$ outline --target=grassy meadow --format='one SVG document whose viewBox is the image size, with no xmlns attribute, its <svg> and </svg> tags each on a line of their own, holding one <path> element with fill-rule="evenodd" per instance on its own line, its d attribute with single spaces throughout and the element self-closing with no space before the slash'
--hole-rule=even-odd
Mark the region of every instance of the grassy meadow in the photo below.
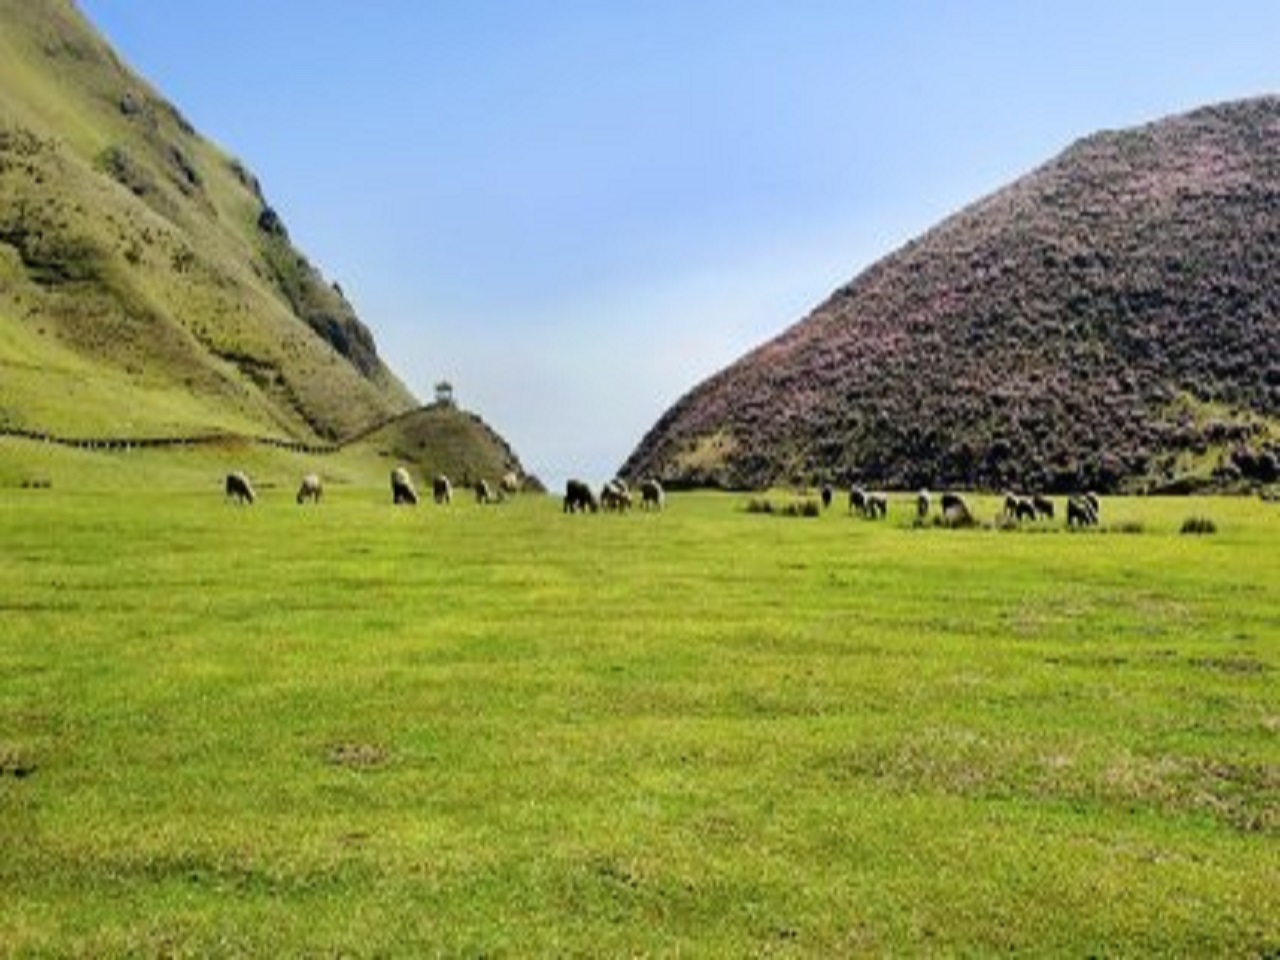
<svg viewBox="0 0 1280 960">
<path fill-rule="evenodd" d="M 0 952 L 103 955 L 847 955 L 893 953 L 1274 955 L 1280 947 L 1280 506 L 1247 499 L 1108 500 L 1101 532 L 912 529 L 900 499 L 884 523 L 850 519 L 840 505 L 817 519 L 748 514 L 745 495 L 674 494 L 665 513 L 564 517 L 555 498 L 527 497 L 501 506 L 392 509 L 385 489 L 356 471 L 317 508 L 297 508 L 283 479 L 246 510 L 223 504 L 214 479 L 146 492 L 0 489 Z M 1189 515 L 1213 518 L 1214 535 L 1180 535 Z"/>
</svg>

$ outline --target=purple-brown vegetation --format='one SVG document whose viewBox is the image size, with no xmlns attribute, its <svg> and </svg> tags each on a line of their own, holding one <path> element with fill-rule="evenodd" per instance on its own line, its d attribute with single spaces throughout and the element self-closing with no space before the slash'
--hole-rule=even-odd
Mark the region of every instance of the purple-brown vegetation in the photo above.
<svg viewBox="0 0 1280 960">
<path fill-rule="evenodd" d="M 977 487 L 1051 491 L 1114 490 L 1133 477 L 1158 475 L 1158 467 L 1178 453 L 1231 449 L 1222 470 L 1262 480 L 1277 473 L 1277 450 L 1268 449 L 1264 424 L 1280 413 L 1280 96 L 1210 107 L 1143 127 L 1089 136 L 1046 165 L 959 213 L 868 269 L 799 323 L 692 390 L 660 419 L 621 470 L 625 476 L 656 475 L 667 484 L 754 487 L 820 475 L 886 488 Z M 1206 423 L 1196 410 L 1232 411 Z M 717 456 L 698 454 L 715 437 Z"/>
</svg>

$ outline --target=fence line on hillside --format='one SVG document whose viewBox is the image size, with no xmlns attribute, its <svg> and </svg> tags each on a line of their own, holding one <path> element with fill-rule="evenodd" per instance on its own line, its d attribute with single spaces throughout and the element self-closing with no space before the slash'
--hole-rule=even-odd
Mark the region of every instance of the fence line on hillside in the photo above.
<svg viewBox="0 0 1280 960">
<path fill-rule="evenodd" d="M 228 432 L 186 436 L 142 437 L 68 437 L 40 430 L 11 427 L 0 427 L 0 437 L 10 437 L 78 449 L 96 451 L 116 451 L 138 449 L 173 448 L 241 444 L 268 446 L 311 455 L 335 454 L 351 441 L 332 444 L 311 444 L 284 438 Z"/>
<path fill-rule="evenodd" d="M 349 446 L 366 439 L 379 431 L 437 406 L 437 404 L 419 406 L 391 416 L 360 429 L 340 440 L 326 444 L 312 444 L 290 439 L 225 431 L 189 436 L 147 437 L 69 437 L 42 430 L 0 425 L 0 437 L 12 437 L 79 449 L 113 451 L 136 449 L 225 445 L 238 443 L 263 445 L 311 455 L 324 455 L 336 453 Z M 475 414 L 468 414 L 473 420 L 480 421 Z"/>
</svg>

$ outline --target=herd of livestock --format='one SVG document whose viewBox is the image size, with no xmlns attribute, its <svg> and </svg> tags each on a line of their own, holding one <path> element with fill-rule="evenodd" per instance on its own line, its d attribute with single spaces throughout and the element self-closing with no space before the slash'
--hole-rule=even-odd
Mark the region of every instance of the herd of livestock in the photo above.
<svg viewBox="0 0 1280 960">
<path fill-rule="evenodd" d="M 1024 521 L 1053 520 L 1056 514 L 1054 502 L 1044 495 L 1025 496 L 1007 492 L 1004 497 L 1000 519 L 1002 523 L 1020 524 Z M 1088 492 L 1069 497 L 1066 504 L 1066 520 L 1069 527 L 1085 527 L 1098 525 L 1100 513 L 1100 501 L 1095 493 Z M 856 485 L 849 492 L 849 511 L 868 519 L 884 518 L 887 514 L 888 500 L 884 494 L 866 491 Z M 941 523 L 947 526 L 970 526 L 977 522 L 966 500 L 960 494 L 948 492 L 941 495 L 939 503 Z M 921 490 L 915 497 L 916 521 L 923 522 L 929 517 L 934 497 L 926 490 Z M 835 491 L 827 484 L 820 489 L 823 507 L 829 507 Z"/>
<path fill-rule="evenodd" d="M 483 478 L 472 486 L 478 503 L 497 503 L 521 489 L 518 475 L 509 472 L 501 478 L 496 490 Z M 234 471 L 225 477 L 225 495 L 228 500 L 241 505 L 254 504 L 257 499 L 257 492 L 245 471 Z M 398 466 L 391 472 L 390 483 L 393 503 L 397 505 L 417 505 L 420 498 L 416 487 L 407 469 Z M 308 503 L 317 504 L 322 501 L 324 489 L 323 482 L 319 474 L 309 473 L 302 478 L 295 500 L 300 505 Z M 432 482 L 432 495 L 436 504 L 450 504 L 454 497 L 453 485 L 447 476 L 437 475 Z"/>
<path fill-rule="evenodd" d="M 605 483 L 598 494 L 588 483 L 577 479 L 567 480 L 563 502 L 564 513 L 626 512 L 635 504 L 635 496 L 627 482 L 620 477 Z M 1043 495 L 1025 496 L 1007 492 L 1004 497 L 1001 522 L 1017 524 L 1026 521 L 1055 519 L 1055 504 Z M 889 503 L 887 495 L 853 486 L 848 493 L 849 512 L 867 519 L 882 519 L 887 516 Z M 1099 521 L 1100 505 L 1096 494 L 1087 493 L 1069 497 L 1066 504 L 1066 522 L 1069 527 L 1095 526 Z M 940 495 L 938 521 L 947 526 L 966 526 L 975 524 L 974 515 L 964 497 L 953 492 Z M 499 503 L 520 490 L 520 478 L 512 472 L 503 475 L 495 490 L 484 478 L 471 485 L 478 504 Z M 397 505 L 418 505 L 420 497 L 412 478 L 405 467 L 396 467 L 390 474 L 392 502 Z M 226 475 L 225 497 L 240 504 L 253 504 L 257 498 L 254 487 L 243 470 Z M 641 510 L 662 510 L 665 504 L 665 492 L 657 479 L 648 479 L 638 485 Z M 303 477 L 295 499 L 298 504 L 319 503 L 323 496 L 323 484 L 319 475 L 312 473 Z M 432 480 L 432 495 L 434 503 L 446 505 L 453 501 L 453 485 L 447 476 L 437 475 Z M 915 518 L 918 523 L 926 521 L 933 507 L 933 495 L 922 489 L 915 497 Z M 823 509 L 831 507 L 835 492 L 831 485 L 824 484 L 820 492 Z"/>
</svg>

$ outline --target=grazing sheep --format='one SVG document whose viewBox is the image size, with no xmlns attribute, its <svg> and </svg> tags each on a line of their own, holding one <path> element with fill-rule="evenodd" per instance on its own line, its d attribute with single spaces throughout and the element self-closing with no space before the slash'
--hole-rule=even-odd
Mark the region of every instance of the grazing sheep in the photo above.
<svg viewBox="0 0 1280 960">
<path fill-rule="evenodd" d="M 867 494 L 861 487 L 855 486 L 850 489 L 849 496 L 849 513 L 857 512 L 860 515 L 865 515 L 866 511 Z"/>
<path fill-rule="evenodd" d="M 1002 514 L 1006 518 L 1013 519 L 1016 514 L 1018 498 L 1012 492 L 1006 492 L 1004 496 Z"/>
<path fill-rule="evenodd" d="M 663 488 L 657 479 L 648 479 L 641 484 L 642 508 L 647 509 L 662 510 L 664 506 L 665 496 Z"/>
<path fill-rule="evenodd" d="M 320 503 L 323 493 L 323 486 L 319 474 L 312 473 L 304 475 L 295 501 L 300 505 L 310 500 L 314 504 Z"/>
<path fill-rule="evenodd" d="M 1068 500 L 1066 514 L 1068 527 L 1084 527 L 1096 525 L 1097 521 L 1097 515 L 1087 497 L 1073 497 Z"/>
<path fill-rule="evenodd" d="M 520 486 L 520 480 L 518 475 L 513 470 L 504 474 L 500 482 L 500 490 L 505 495 L 514 495 L 519 492 Z"/>
<path fill-rule="evenodd" d="M 391 472 L 390 479 L 394 505 L 417 505 L 419 500 L 417 491 L 407 470 L 403 467 L 397 467 Z"/>
<path fill-rule="evenodd" d="M 1020 524 L 1024 519 L 1034 521 L 1036 517 L 1036 511 L 1032 501 L 1028 498 L 1007 493 L 1004 501 L 1003 516 Z"/>
<path fill-rule="evenodd" d="M 1040 517 L 1052 520 L 1055 516 L 1055 510 L 1053 502 L 1045 496 L 1037 494 L 1032 499 L 1033 506 L 1038 517 Z"/>
<path fill-rule="evenodd" d="M 482 505 L 496 502 L 492 490 L 486 480 L 480 479 L 475 485 L 474 489 L 477 503 Z"/>
<path fill-rule="evenodd" d="M 824 510 L 830 507 L 834 494 L 833 489 L 830 484 L 824 483 L 821 487 L 820 493 L 822 505 Z"/>
<path fill-rule="evenodd" d="M 630 491 L 625 481 L 620 478 L 615 478 L 604 485 L 600 498 L 600 505 L 606 510 L 620 512 L 624 512 L 629 509 L 632 504 L 632 499 Z"/>
<path fill-rule="evenodd" d="M 861 488 L 855 486 L 850 490 L 849 501 L 849 510 L 867 519 L 887 516 L 887 499 L 883 494 L 869 493 Z"/>
<path fill-rule="evenodd" d="M 594 513 L 599 511 L 599 502 L 589 485 L 579 479 L 571 479 L 566 482 L 566 490 L 563 503 L 563 511 L 566 513 L 585 512 L 589 511 Z"/>
<path fill-rule="evenodd" d="M 433 495 L 433 499 L 436 504 L 445 505 L 451 504 L 452 500 L 452 485 L 448 477 L 442 474 L 434 477 L 432 483 Z"/>
<path fill-rule="evenodd" d="M 963 497 L 954 493 L 944 493 L 941 499 L 942 519 L 945 526 L 952 527 L 972 526 L 974 522 L 972 513 Z"/>
<path fill-rule="evenodd" d="M 246 474 L 241 471 L 235 471 L 227 475 L 225 483 L 225 497 L 238 504 L 253 504 L 256 499 L 255 491 Z"/>
<path fill-rule="evenodd" d="M 923 521 L 927 516 L 929 512 L 931 504 L 931 497 L 927 490 L 921 489 L 916 496 L 916 517 L 918 521 Z"/>
<path fill-rule="evenodd" d="M 1095 524 L 1100 516 L 1100 502 L 1096 493 L 1090 491 L 1083 494 L 1084 501 L 1088 504 L 1094 516 Z"/>
</svg>

